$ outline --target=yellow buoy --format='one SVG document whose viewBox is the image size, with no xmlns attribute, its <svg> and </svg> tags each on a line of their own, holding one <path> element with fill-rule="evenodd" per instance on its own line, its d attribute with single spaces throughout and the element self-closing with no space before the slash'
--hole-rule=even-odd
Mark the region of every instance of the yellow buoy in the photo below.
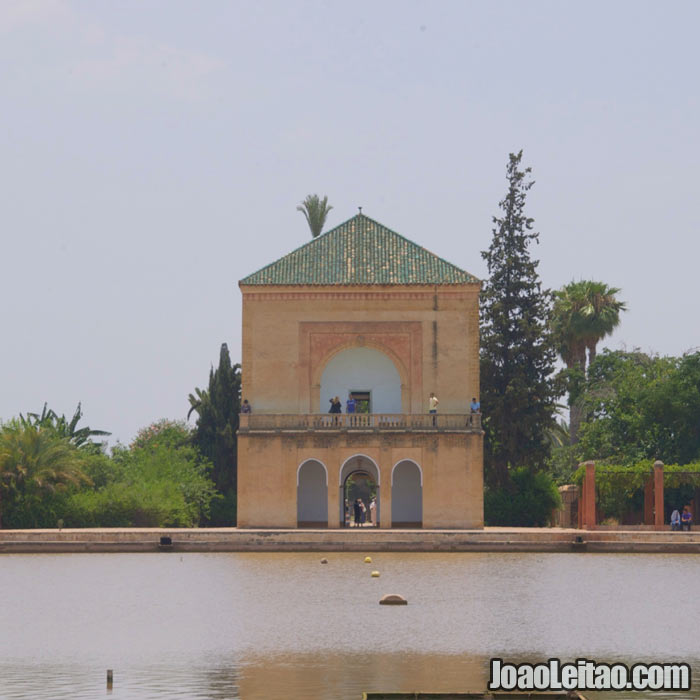
<svg viewBox="0 0 700 700">
<path fill-rule="evenodd" d="M 372 563 L 372 560 L 370 556 L 366 556 L 364 560 L 364 563 Z"/>
<path fill-rule="evenodd" d="M 375 578 L 380 576 L 380 572 L 375 570 L 371 572 L 371 577 L 375 577 Z"/>
</svg>

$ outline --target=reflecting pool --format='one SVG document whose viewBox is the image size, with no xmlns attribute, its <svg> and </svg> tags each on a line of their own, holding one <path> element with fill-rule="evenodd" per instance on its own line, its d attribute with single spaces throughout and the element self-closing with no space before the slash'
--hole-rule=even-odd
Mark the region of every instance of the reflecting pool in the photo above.
<svg viewBox="0 0 700 700">
<path fill-rule="evenodd" d="M 364 564 L 364 553 L 286 554 L 158 554 L 125 554 L 0 555 L 0 698 L 92 699 L 106 696 L 106 669 L 114 669 L 114 685 L 109 698 L 161 699 L 165 698 L 359 700 L 363 691 L 401 690 L 444 691 L 484 690 L 488 681 L 488 660 L 496 655 L 514 661 L 587 658 L 602 661 L 688 661 L 696 674 L 700 666 L 700 602 L 696 581 L 700 580 L 700 558 L 695 555 L 591 554 L 372 554 L 373 564 Z M 694 676 L 690 693 L 648 693 L 649 698 L 700 698 L 700 677 Z M 381 595 L 395 592 L 404 595 L 410 603 L 404 607 L 378 606 Z M 589 693 L 590 699 L 642 697 L 639 693 Z"/>
</svg>

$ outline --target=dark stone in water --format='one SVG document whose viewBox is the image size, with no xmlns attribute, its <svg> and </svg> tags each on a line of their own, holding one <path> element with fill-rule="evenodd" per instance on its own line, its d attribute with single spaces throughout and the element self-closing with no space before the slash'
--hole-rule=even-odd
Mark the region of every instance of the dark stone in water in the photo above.
<svg viewBox="0 0 700 700">
<path fill-rule="evenodd" d="M 379 603 L 381 605 L 407 605 L 407 600 L 402 596 L 398 594 L 388 594 L 383 596 Z"/>
</svg>

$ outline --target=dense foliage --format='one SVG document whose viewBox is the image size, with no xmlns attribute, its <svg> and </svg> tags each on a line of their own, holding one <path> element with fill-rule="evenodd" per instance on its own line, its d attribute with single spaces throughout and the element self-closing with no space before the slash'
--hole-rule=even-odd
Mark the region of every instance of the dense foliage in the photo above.
<svg viewBox="0 0 700 700">
<path fill-rule="evenodd" d="M 0 426 L 0 511 L 2 526 L 12 528 L 57 527 L 197 526 L 209 518 L 211 502 L 216 498 L 216 488 L 209 476 L 211 465 L 192 444 L 192 431 L 183 423 L 161 421 L 142 430 L 129 448 L 118 445 L 110 456 L 89 440 L 75 439 L 75 435 L 65 434 L 44 415 L 44 419 L 14 419 Z"/>
<path fill-rule="evenodd" d="M 528 179 L 530 168 L 520 169 L 522 152 L 511 154 L 507 168 L 508 192 L 499 205 L 503 215 L 494 218 L 493 238 L 489 250 L 482 253 L 488 267 L 489 277 L 484 284 L 481 297 L 481 404 L 484 417 L 485 441 L 484 456 L 486 481 L 491 487 L 509 487 L 511 470 L 522 465 L 534 470 L 542 467 L 550 451 L 549 430 L 554 426 L 555 401 L 558 391 L 553 380 L 555 356 L 554 344 L 549 328 L 552 295 L 542 287 L 537 270 L 538 262 L 530 257 L 529 246 L 538 240 L 539 234 L 532 231 L 533 219 L 527 217 L 524 211 L 526 195 L 534 183 Z"/>
<path fill-rule="evenodd" d="M 605 351 L 591 365 L 585 388 L 583 405 L 585 413 L 577 453 L 578 458 L 614 461 L 620 464 L 633 464 L 644 459 L 659 459 L 663 462 L 685 464 L 700 458 L 700 351 L 680 358 L 654 356 L 639 352 Z"/>
<path fill-rule="evenodd" d="M 524 466 L 511 470 L 511 488 L 489 487 L 485 490 L 484 501 L 485 521 L 487 525 L 522 526 L 542 527 L 549 524 L 554 510 L 561 505 L 561 499 L 557 488 L 551 476 L 543 471 L 534 472 Z"/>
<path fill-rule="evenodd" d="M 85 456 L 69 438 L 61 436 L 51 429 L 14 419 L 0 428 L 0 526 L 11 527 L 34 527 L 42 525 L 47 515 L 52 513 L 48 504 L 70 488 L 86 484 L 90 481 L 83 470 Z"/>
<path fill-rule="evenodd" d="M 116 449 L 111 460 L 100 454 L 88 460 L 86 470 L 96 484 L 96 488 L 72 493 L 61 506 L 62 518 L 66 527 L 195 527 L 208 517 L 210 504 L 215 494 L 215 488 L 207 473 L 210 465 L 199 457 L 194 447 L 188 446 L 173 448 L 164 443 L 152 446 Z"/>
</svg>

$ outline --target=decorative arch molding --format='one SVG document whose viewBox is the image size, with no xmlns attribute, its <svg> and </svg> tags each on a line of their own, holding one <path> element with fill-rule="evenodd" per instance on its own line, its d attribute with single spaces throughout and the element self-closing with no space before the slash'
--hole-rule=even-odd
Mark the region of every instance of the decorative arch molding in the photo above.
<svg viewBox="0 0 700 700">
<path fill-rule="evenodd" d="M 402 398 L 402 412 L 407 413 L 421 412 L 423 357 L 423 332 L 422 323 L 418 321 L 386 321 L 348 322 L 300 322 L 299 327 L 299 358 L 297 367 L 299 379 L 299 412 L 304 413 L 320 413 L 320 381 L 325 367 L 336 354 L 353 347 L 368 347 L 383 353 L 392 361 L 400 377 Z"/>
<path fill-rule="evenodd" d="M 407 386 L 410 381 L 407 369 L 399 356 L 394 350 L 384 343 L 379 342 L 373 339 L 367 339 L 361 336 L 358 338 L 349 340 L 332 348 L 320 361 L 314 372 L 312 379 L 312 385 L 320 384 L 322 375 L 330 361 L 335 357 L 346 350 L 361 347 L 373 349 L 387 356 L 393 363 L 399 375 L 402 387 Z"/>
<path fill-rule="evenodd" d="M 358 457 L 362 457 L 370 461 L 376 470 L 377 480 L 377 487 L 381 486 L 380 480 L 381 478 L 381 473 L 378 465 L 374 459 L 363 453 L 357 453 L 344 460 L 340 467 L 339 472 L 339 483 L 342 487 L 343 481 L 343 470 L 348 462 Z"/>
<path fill-rule="evenodd" d="M 410 458 L 402 458 L 395 463 L 392 468 L 391 473 L 391 485 L 393 488 L 394 480 L 394 472 L 397 466 L 403 462 L 407 462 L 411 463 L 417 467 L 420 475 L 420 483 L 421 489 L 423 486 L 423 472 L 421 466 L 414 460 Z"/>
<path fill-rule="evenodd" d="M 306 464 L 310 462 L 316 462 L 320 464 L 324 468 L 325 474 L 325 484 L 328 488 L 328 469 L 322 460 L 315 458 L 307 458 L 300 463 L 297 469 L 296 478 L 296 484 L 298 488 L 300 484 L 300 476 L 301 468 Z"/>
</svg>

